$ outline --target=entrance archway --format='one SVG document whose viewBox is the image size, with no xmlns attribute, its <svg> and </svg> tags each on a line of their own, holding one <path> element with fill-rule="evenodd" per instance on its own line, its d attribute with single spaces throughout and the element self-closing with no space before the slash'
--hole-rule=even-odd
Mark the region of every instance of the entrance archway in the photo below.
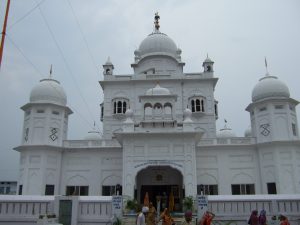
<svg viewBox="0 0 300 225">
<path fill-rule="evenodd" d="M 143 204 L 145 194 L 148 192 L 149 200 L 157 209 L 158 205 L 157 198 L 161 198 L 159 207 L 162 211 L 165 207 L 169 207 L 169 202 L 171 193 L 173 194 L 174 200 L 174 211 L 181 211 L 181 203 L 184 196 L 183 185 L 183 177 L 180 171 L 169 166 L 150 166 L 138 172 L 136 178 L 136 182 L 135 197 L 139 203 Z"/>
</svg>

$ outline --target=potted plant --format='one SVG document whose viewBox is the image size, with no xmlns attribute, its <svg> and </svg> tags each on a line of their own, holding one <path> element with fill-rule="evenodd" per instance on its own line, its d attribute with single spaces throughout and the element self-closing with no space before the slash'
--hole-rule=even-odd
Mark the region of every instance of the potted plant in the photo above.
<svg viewBox="0 0 300 225">
<path fill-rule="evenodd" d="M 39 215 L 39 217 L 37 221 L 37 224 L 39 225 L 43 225 L 57 223 L 57 219 L 55 214 L 41 214 L 43 215 Z"/>
<path fill-rule="evenodd" d="M 122 225 L 122 221 L 119 217 L 115 217 L 113 223 L 113 225 Z"/>
<path fill-rule="evenodd" d="M 184 198 L 183 201 L 183 210 L 185 211 L 189 211 L 187 210 L 193 211 L 194 201 L 192 196 L 188 196 Z"/>
<path fill-rule="evenodd" d="M 129 210 L 130 213 L 134 213 L 137 212 L 138 206 L 137 200 L 133 199 L 128 199 L 126 202 L 126 209 Z"/>
</svg>

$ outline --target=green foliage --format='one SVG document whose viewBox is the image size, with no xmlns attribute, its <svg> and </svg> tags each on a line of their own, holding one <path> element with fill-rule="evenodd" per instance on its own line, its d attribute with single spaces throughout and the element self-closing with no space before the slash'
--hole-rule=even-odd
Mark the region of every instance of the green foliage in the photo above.
<svg viewBox="0 0 300 225">
<path fill-rule="evenodd" d="M 184 198 L 183 201 L 183 207 L 184 211 L 190 210 L 193 211 L 194 204 L 194 200 L 192 196 L 188 196 Z"/>
<path fill-rule="evenodd" d="M 133 199 L 128 199 L 126 202 L 126 209 L 130 210 L 134 210 L 136 212 L 138 209 L 138 204 L 137 200 Z"/>
<path fill-rule="evenodd" d="M 115 218 L 113 222 L 113 225 L 122 225 L 122 220 L 120 218 L 116 217 Z"/>
<path fill-rule="evenodd" d="M 44 215 L 39 215 L 39 219 L 48 218 L 49 219 L 56 218 L 56 215 L 54 214 L 42 214 Z"/>
</svg>

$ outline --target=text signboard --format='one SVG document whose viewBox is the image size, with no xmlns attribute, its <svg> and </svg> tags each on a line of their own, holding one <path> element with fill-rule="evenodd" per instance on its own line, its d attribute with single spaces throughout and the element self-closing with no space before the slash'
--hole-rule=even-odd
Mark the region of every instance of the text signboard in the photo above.
<svg viewBox="0 0 300 225">
<path fill-rule="evenodd" d="M 197 195 L 197 214 L 198 220 L 200 220 L 205 212 L 208 210 L 208 200 L 207 196 L 203 195 Z"/>
<path fill-rule="evenodd" d="M 123 199 L 122 201 L 122 196 L 112 196 L 112 211 L 113 215 L 119 218 L 120 217 L 122 217 L 122 209 L 123 209 L 122 205 Z"/>
</svg>

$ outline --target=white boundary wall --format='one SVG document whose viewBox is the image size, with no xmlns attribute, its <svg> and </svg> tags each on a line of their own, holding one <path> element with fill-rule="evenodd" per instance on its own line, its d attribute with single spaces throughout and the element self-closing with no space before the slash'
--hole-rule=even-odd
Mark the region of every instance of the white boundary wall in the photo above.
<svg viewBox="0 0 300 225">
<path fill-rule="evenodd" d="M 300 225 L 300 195 L 227 195 L 225 196 L 220 195 L 216 196 L 208 196 L 208 210 L 213 212 L 216 216 L 215 221 L 234 221 L 234 224 L 246 224 L 250 216 L 252 210 L 258 210 L 259 213 L 261 209 L 266 209 L 267 218 L 269 222 L 272 216 L 277 216 L 281 214 L 287 216 L 292 225 Z"/>
<path fill-rule="evenodd" d="M 31 225 L 36 224 L 40 215 L 51 214 L 55 214 L 58 218 L 59 212 L 59 200 L 72 200 L 72 225 L 94 225 L 98 224 L 105 225 L 111 225 L 113 220 L 112 205 L 112 197 L 100 196 L 32 196 L 4 195 L 0 197 L 0 225 Z M 300 195 L 269 195 L 225 196 L 220 195 L 216 196 L 208 196 L 208 209 L 216 214 L 213 224 L 223 224 L 246 225 L 248 219 L 252 210 L 256 209 L 259 211 L 265 208 L 269 221 L 271 216 L 282 214 L 286 215 L 289 219 L 292 225 L 300 225 Z"/>
<path fill-rule="evenodd" d="M 0 196 L 0 225 L 30 225 L 37 224 L 40 215 L 50 215 L 55 214 L 57 218 L 59 215 L 59 200 L 72 200 L 72 216 L 71 220 L 72 225 L 81 225 L 85 224 L 94 225 L 94 224 L 101 225 L 110 225 L 113 219 L 112 212 L 112 196 L 46 196 L 6 195 Z"/>
</svg>

